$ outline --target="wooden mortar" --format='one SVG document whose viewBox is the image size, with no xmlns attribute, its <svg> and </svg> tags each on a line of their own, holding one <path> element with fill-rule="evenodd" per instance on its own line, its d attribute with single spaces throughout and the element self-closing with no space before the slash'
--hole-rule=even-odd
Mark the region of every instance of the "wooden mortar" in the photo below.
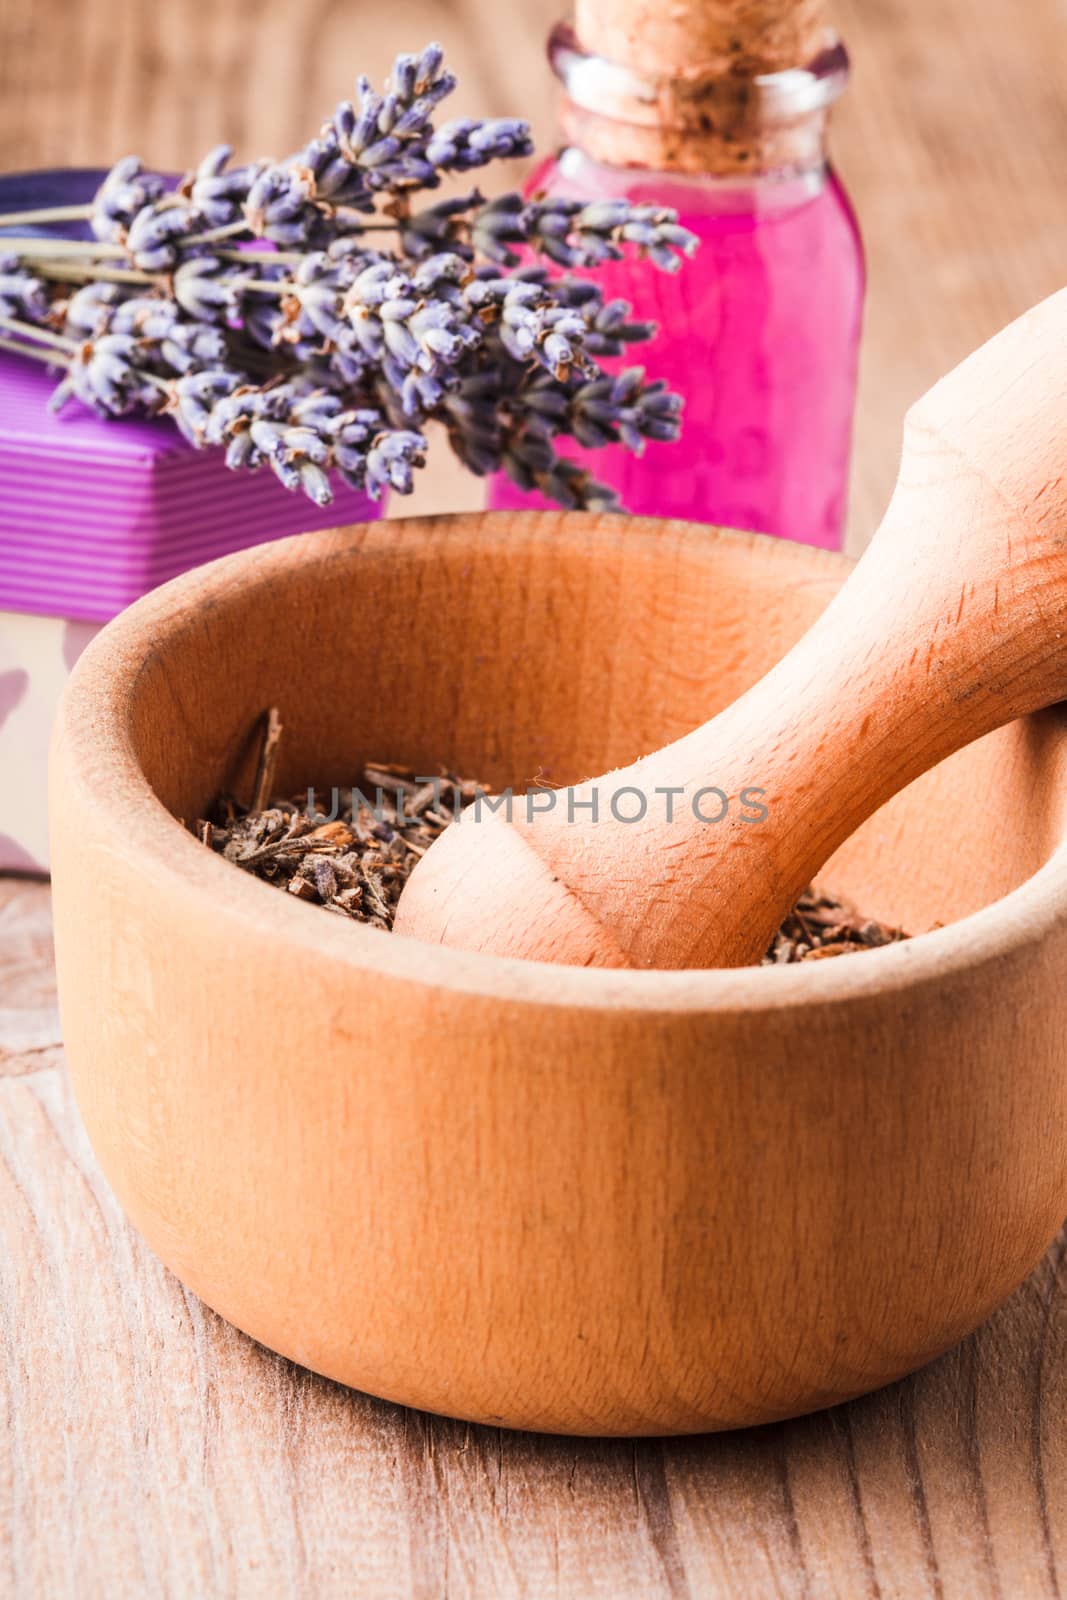
<svg viewBox="0 0 1067 1600">
<path fill-rule="evenodd" d="M 191 1290 L 262 1343 L 325 1374 L 393 1400 L 490 1423 L 591 1434 L 687 1432 L 762 1421 L 839 1401 L 909 1371 L 973 1329 L 1032 1268 L 1067 1211 L 1067 717 L 1061 709 L 1019 721 L 944 762 L 884 807 L 829 863 L 826 881 L 865 909 L 921 936 L 871 953 L 774 970 L 647 972 L 554 967 L 429 946 L 356 926 L 253 880 L 200 845 L 184 827 L 230 782 L 247 794 L 253 768 L 233 761 L 268 704 L 282 713 L 281 789 L 355 781 L 367 759 L 407 761 L 429 774 L 442 759 L 498 788 L 540 775 L 562 785 L 659 747 L 737 699 L 806 631 L 850 570 L 845 559 L 763 538 L 621 518 L 551 515 L 394 522 L 283 541 L 194 572 L 141 602 L 102 633 L 76 667 L 57 728 L 52 771 L 54 893 L 61 1008 L 69 1069 L 94 1150 L 135 1225 Z"/>
</svg>

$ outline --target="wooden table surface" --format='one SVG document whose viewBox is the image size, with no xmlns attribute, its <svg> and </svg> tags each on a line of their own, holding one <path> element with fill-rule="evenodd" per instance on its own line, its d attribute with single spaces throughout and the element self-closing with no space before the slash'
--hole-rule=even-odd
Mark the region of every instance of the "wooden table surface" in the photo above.
<svg viewBox="0 0 1067 1600">
<path fill-rule="evenodd" d="M 939 1362 L 890 1390 L 822 1415 L 739 1435 L 632 1444 L 513 1436 L 407 1412 L 323 1382 L 252 1344 L 188 1295 L 131 1232 L 95 1166 L 71 1102 L 55 1008 L 47 888 L 10 879 L 0 886 L 0 1594 L 21 1596 L 488 1596 L 492 1597 L 823 1596 L 1018 1600 L 1058 1595 L 1067 1578 L 1067 1300 L 1063 1240 L 987 1327 Z M 837 14 L 857 62 L 853 88 L 836 121 L 836 151 L 865 225 L 871 276 L 853 498 L 852 544 L 862 546 L 889 494 L 903 409 L 940 371 L 1067 275 L 1067 193 L 1060 174 L 1067 143 L 1067 9 L 1051 0 L 838 0 Z M 551 139 L 552 96 L 540 49 L 556 0 L 413 0 L 391 7 L 336 0 L 81 0 L 0 0 L 0 147 L 5 167 L 104 162 L 131 148 L 158 166 L 178 166 L 225 135 L 246 155 L 293 148 L 363 68 L 381 76 L 394 50 L 440 36 L 463 77 L 462 109 L 530 114 L 543 144 Z M 416 499 L 421 510 L 477 505 L 479 491 L 439 458 Z"/>
</svg>

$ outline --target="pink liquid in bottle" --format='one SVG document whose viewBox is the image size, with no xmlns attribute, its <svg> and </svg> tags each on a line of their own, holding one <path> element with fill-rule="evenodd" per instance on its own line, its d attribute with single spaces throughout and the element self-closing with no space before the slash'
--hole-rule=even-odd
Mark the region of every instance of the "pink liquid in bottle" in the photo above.
<svg viewBox="0 0 1067 1600">
<path fill-rule="evenodd" d="M 596 270 L 606 298 L 621 297 L 633 305 L 635 317 L 658 324 L 655 340 L 634 346 L 610 367 L 640 363 L 685 398 L 681 437 L 675 444 L 649 442 L 639 457 L 620 444 L 589 452 L 561 438 L 560 451 L 585 462 L 595 477 L 615 489 L 629 513 L 691 519 L 751 530 L 831 549 L 842 547 L 864 281 L 862 248 L 852 209 L 837 177 L 822 156 L 805 171 L 741 179 L 652 172 L 603 164 L 572 147 L 534 174 L 529 191 L 592 199 L 620 197 L 672 207 L 701 242 L 694 256 L 671 276 L 634 257 Z M 521 491 L 501 473 L 490 486 L 490 504 L 499 508 L 546 506 L 547 500 Z"/>
</svg>

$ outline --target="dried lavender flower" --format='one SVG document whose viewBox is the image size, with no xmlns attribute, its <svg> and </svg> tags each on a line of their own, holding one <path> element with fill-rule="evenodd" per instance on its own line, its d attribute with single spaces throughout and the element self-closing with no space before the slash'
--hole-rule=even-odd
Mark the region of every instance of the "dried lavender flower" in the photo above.
<svg viewBox="0 0 1067 1600">
<path fill-rule="evenodd" d="M 0 316 L 17 319 L 40 326 L 49 320 L 52 308 L 47 283 L 25 267 L 16 255 L 0 255 Z"/>
<path fill-rule="evenodd" d="M 165 191 L 165 181 L 160 175 L 147 172 L 139 158 L 129 156 L 119 161 L 111 170 L 95 197 L 92 207 L 90 220 L 93 233 L 100 241 L 124 242 L 126 234 L 134 219 L 142 210 L 158 201 Z"/>
<path fill-rule="evenodd" d="M 27 343 L 36 325 L 68 370 L 56 399 L 74 396 L 108 416 L 165 411 L 197 448 L 219 448 L 234 469 L 269 468 L 288 487 L 324 504 L 335 476 L 375 497 L 388 488 L 407 493 L 426 453 L 425 422 L 443 421 L 454 450 L 476 474 L 505 469 L 519 483 L 572 506 L 613 508 L 615 498 L 580 464 L 557 453 L 560 438 L 590 449 L 621 442 L 633 450 L 677 436 L 681 401 L 637 366 L 610 373 L 601 367 L 655 331 L 587 278 L 570 275 L 634 250 L 671 272 L 697 243 L 666 207 L 505 195 L 487 201 L 477 190 L 419 206 L 413 198 L 450 175 L 531 153 L 528 124 L 512 118 L 434 120 L 456 84 L 438 45 L 396 58 L 390 82 L 380 93 L 365 78 L 302 148 L 287 159 L 235 165 L 228 145 L 212 148 L 176 189 L 131 156 L 113 166 L 88 212 L 92 234 L 113 253 L 85 245 L 86 281 L 79 284 L 76 250 L 53 271 L 36 250 L 0 256 L 0 314 Z"/>
<path fill-rule="evenodd" d="M 677 271 L 683 255 L 692 255 L 698 244 L 697 236 L 677 223 L 677 215 L 672 209 L 614 199 L 589 203 L 558 196 L 527 202 L 517 195 L 505 195 L 481 207 L 472 218 L 472 235 L 476 248 L 489 258 L 513 266 L 520 258 L 514 246 L 529 246 L 563 267 L 589 267 L 622 257 L 624 244 L 634 244 L 661 270 Z"/>
</svg>

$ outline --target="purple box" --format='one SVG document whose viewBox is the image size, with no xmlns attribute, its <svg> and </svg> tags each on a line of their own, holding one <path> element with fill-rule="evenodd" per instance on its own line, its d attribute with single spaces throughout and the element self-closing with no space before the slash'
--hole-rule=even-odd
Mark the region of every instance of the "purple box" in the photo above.
<svg viewBox="0 0 1067 1600">
<path fill-rule="evenodd" d="M 268 469 L 254 474 L 229 472 L 219 451 L 196 452 L 167 420 L 106 422 L 73 401 L 58 416 L 46 409 L 56 376 L 14 356 L 0 358 L 0 775 L 0 871 L 47 871 L 46 768 L 50 727 L 67 675 L 97 628 L 146 591 L 193 566 L 226 553 L 297 532 L 376 518 L 380 508 L 358 493 L 340 486 L 334 504 L 324 508 L 286 490 Z"/>
<path fill-rule="evenodd" d="M 56 376 L 15 357 L 0 357 L 0 775 L 0 871 L 47 871 L 46 762 L 50 727 L 63 685 L 80 651 L 100 625 L 151 588 L 203 561 L 292 533 L 376 518 L 381 509 L 362 495 L 340 485 L 334 503 L 324 508 L 286 490 L 268 469 L 254 474 L 228 471 L 219 451 L 194 451 L 168 420 L 106 422 L 73 401 L 57 416 L 46 409 Z"/>
<path fill-rule="evenodd" d="M 206 560 L 297 532 L 375 518 L 379 509 L 363 495 L 340 485 L 333 504 L 323 507 L 285 489 L 268 468 L 254 473 L 229 471 L 219 450 L 196 451 L 167 419 L 106 421 L 73 400 L 57 414 L 47 407 L 58 376 L 14 355 L 0 357 L 0 611 L 14 610 L 102 623 L 153 587 Z"/>
<path fill-rule="evenodd" d="M 287 492 L 271 471 L 231 473 L 219 451 L 195 451 L 168 420 L 105 421 L 73 400 L 56 414 L 47 405 L 61 374 L 15 356 L 0 355 L 0 775 L 0 870 L 47 870 L 46 751 L 55 706 L 74 661 L 98 627 L 148 590 L 193 566 L 230 552 L 297 532 L 374 519 L 381 510 L 363 495 L 339 485 L 334 503 L 322 509 L 300 494 Z M 0 212 L 89 202 L 106 174 L 92 168 L 0 175 Z M 88 231 L 82 222 L 23 231 L 76 237 Z"/>
</svg>

